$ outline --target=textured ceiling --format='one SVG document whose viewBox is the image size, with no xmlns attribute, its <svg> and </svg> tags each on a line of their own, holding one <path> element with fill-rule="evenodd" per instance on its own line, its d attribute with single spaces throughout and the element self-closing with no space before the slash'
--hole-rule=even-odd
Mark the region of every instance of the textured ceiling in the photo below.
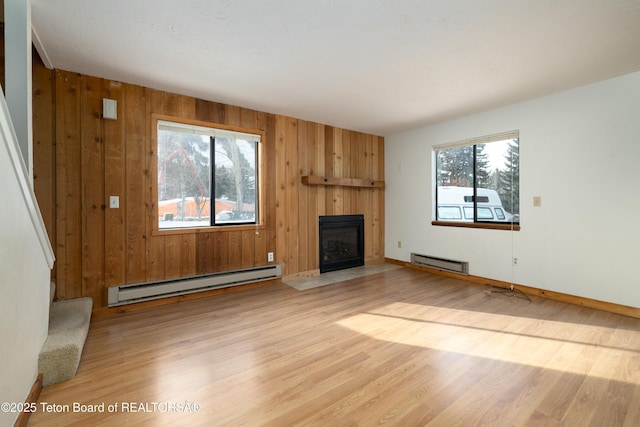
<svg viewBox="0 0 640 427">
<path fill-rule="evenodd" d="M 313 121 L 385 136 L 417 127 L 532 98 L 640 70 L 640 0 L 302 0 L 31 0 L 33 29 L 41 55 L 53 67 Z"/>
</svg>

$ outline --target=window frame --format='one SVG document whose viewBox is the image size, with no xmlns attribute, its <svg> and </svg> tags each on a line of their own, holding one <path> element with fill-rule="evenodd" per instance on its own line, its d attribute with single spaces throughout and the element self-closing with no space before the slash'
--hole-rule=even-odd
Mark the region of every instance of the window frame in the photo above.
<svg viewBox="0 0 640 427">
<path fill-rule="evenodd" d="M 150 153 L 151 182 L 150 187 L 152 204 L 150 216 L 152 235 L 167 235 L 204 233 L 227 231 L 260 230 L 266 228 L 265 195 L 266 168 L 264 143 L 265 139 L 265 131 L 258 129 L 254 129 L 178 117 L 153 113 L 151 117 L 151 137 L 149 141 L 150 148 L 148 152 Z M 189 227 L 169 228 L 160 228 L 158 210 L 159 203 L 158 184 L 158 121 L 164 121 L 241 133 L 254 134 L 260 136 L 256 149 L 256 208 L 257 212 L 255 222 L 236 224 L 231 223 Z M 215 209 L 211 205 L 210 210 L 211 214 L 215 216 Z M 215 199 L 215 189 L 212 188 L 212 198 Z M 212 170 L 214 166 L 214 158 L 212 158 Z"/>
<path fill-rule="evenodd" d="M 473 165 L 474 181 L 473 186 L 475 195 L 477 191 L 475 182 L 476 170 L 476 146 L 482 144 L 512 139 L 518 139 L 518 151 L 520 148 L 520 134 L 519 130 L 505 132 L 474 138 L 468 139 L 452 143 L 432 146 L 433 183 L 433 198 L 434 206 L 433 213 L 436 219 L 431 221 L 432 226 L 441 226 L 465 228 L 488 229 L 519 231 L 521 228 L 519 222 L 503 222 L 480 220 L 477 217 L 477 206 L 474 202 L 475 219 L 471 222 L 438 220 L 438 199 L 437 195 L 438 189 L 438 177 L 437 152 L 441 150 L 452 148 L 468 146 L 473 147 Z M 463 217 L 467 217 L 463 208 Z"/>
</svg>

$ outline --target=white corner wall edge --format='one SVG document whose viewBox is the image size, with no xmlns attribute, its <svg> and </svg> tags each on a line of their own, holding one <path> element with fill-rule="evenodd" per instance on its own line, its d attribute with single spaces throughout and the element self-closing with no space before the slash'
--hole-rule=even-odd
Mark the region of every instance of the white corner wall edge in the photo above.
<svg viewBox="0 0 640 427">
<path fill-rule="evenodd" d="M 53 64 L 47 52 L 44 47 L 38 34 L 32 26 L 32 41 L 35 48 L 43 62 L 46 68 L 50 69 L 54 69 Z"/>
<path fill-rule="evenodd" d="M 33 188 L 29 179 L 27 170 L 22 157 L 5 98 L 4 93 L 0 87 L 0 139 L 5 146 L 10 158 L 10 162 L 13 167 L 13 171 L 20 186 L 24 202 L 28 209 L 30 219 L 36 233 L 45 258 L 50 269 L 53 268 L 55 257 L 41 214 Z"/>
<path fill-rule="evenodd" d="M 0 91 L 0 185 L 0 199 L 4 203 L 0 213 L 0 342 L 6 344 L 0 354 L 0 401 L 19 404 L 25 401 L 37 377 L 38 371 L 38 355 L 47 337 L 49 312 L 50 274 L 54 259 L 53 254 L 20 152 L 17 145 L 16 137 L 3 93 Z M 0 426 L 13 425 L 19 414 L 15 412 L 0 412 Z"/>
</svg>

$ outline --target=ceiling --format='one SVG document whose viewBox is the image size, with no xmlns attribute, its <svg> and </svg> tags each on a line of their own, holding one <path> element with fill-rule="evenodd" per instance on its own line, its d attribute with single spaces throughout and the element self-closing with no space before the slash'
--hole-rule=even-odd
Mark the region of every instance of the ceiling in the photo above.
<svg viewBox="0 0 640 427">
<path fill-rule="evenodd" d="M 640 70 L 640 0 L 260 0 L 31 0 L 34 41 L 47 66 L 139 85 L 384 136 L 540 96 Z"/>
</svg>

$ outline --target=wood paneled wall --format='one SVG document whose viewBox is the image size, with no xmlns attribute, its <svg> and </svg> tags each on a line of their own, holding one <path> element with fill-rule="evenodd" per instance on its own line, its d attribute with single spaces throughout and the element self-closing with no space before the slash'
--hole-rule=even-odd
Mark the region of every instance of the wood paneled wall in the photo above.
<svg viewBox="0 0 640 427">
<path fill-rule="evenodd" d="M 275 252 L 275 262 L 282 264 L 284 275 L 315 274 L 318 268 L 318 215 L 365 214 L 365 259 L 370 262 L 384 260 L 384 189 L 311 186 L 301 184 L 301 176 L 310 175 L 379 179 L 384 177 L 383 138 L 279 115 L 271 114 L 60 70 L 47 70 L 40 64 L 34 67 L 34 123 L 36 191 L 57 257 L 54 275 L 59 299 L 91 296 L 96 307 L 106 306 L 107 287 L 114 285 L 136 283 L 229 270 L 267 264 L 267 252 Z M 154 184 L 151 179 L 154 153 L 151 128 L 153 113 L 262 130 L 265 134 L 266 187 L 266 228 L 169 235 L 152 235 Z M 101 119 L 102 98 L 116 99 L 118 120 Z M 120 195 L 120 209 L 108 209 L 109 195 Z"/>
</svg>

